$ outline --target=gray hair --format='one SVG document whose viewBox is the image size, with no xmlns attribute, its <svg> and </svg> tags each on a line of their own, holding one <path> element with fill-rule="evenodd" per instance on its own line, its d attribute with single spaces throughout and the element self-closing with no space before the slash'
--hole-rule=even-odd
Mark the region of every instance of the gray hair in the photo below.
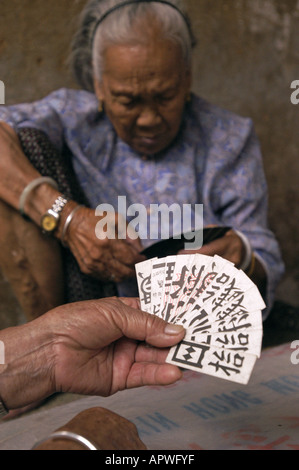
<svg viewBox="0 0 299 470">
<path fill-rule="evenodd" d="M 89 91 L 94 91 L 93 81 L 95 76 L 100 82 L 103 70 L 103 52 L 108 45 L 115 44 L 124 44 L 141 43 L 140 29 L 136 28 L 139 21 L 150 15 L 158 21 L 161 28 L 161 33 L 165 39 L 172 40 L 181 46 L 183 57 L 188 68 L 191 64 L 192 48 L 196 43 L 185 11 L 180 0 L 167 0 L 183 13 L 181 14 L 169 5 L 157 2 L 138 2 L 126 5 L 113 11 L 97 28 L 98 20 L 110 9 L 124 2 L 119 0 L 89 0 L 82 13 L 78 30 L 72 44 L 71 63 L 74 74 L 80 86 Z"/>
</svg>

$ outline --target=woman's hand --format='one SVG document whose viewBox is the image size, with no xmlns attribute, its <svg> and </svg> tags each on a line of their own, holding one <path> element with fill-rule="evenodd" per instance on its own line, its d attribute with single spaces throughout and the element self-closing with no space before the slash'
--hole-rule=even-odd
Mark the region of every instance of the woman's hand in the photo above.
<svg viewBox="0 0 299 470">
<path fill-rule="evenodd" d="M 181 250 L 178 254 L 188 254 L 197 253 L 210 256 L 218 255 L 227 260 L 235 264 L 236 267 L 240 266 L 243 260 L 244 256 L 244 246 L 242 241 L 238 234 L 232 230 L 229 230 L 224 236 L 216 240 L 211 242 L 204 245 L 199 249 L 195 250 Z"/>
<path fill-rule="evenodd" d="M 76 259 L 82 272 L 102 280 L 107 281 L 111 280 L 118 282 L 135 276 L 135 264 L 146 259 L 139 253 L 142 249 L 141 243 L 139 239 L 132 240 L 127 233 L 125 224 L 123 239 L 118 239 L 118 234 L 119 224 L 124 222 L 117 213 L 110 215 L 110 221 L 107 233 L 102 230 L 99 217 L 96 217 L 95 210 L 82 207 L 76 213 L 68 229 L 65 240 Z"/>
<path fill-rule="evenodd" d="M 197 253 L 210 256 L 218 255 L 234 264 L 238 268 L 241 266 L 245 255 L 245 248 L 243 242 L 236 232 L 229 230 L 224 236 L 212 242 L 207 244 L 196 250 L 182 250 L 177 254 L 188 254 Z M 258 287 L 262 296 L 266 296 L 267 284 L 267 276 L 264 268 L 259 259 L 255 257 L 253 270 L 252 268 L 250 274 L 248 273 L 251 279 Z"/>
</svg>

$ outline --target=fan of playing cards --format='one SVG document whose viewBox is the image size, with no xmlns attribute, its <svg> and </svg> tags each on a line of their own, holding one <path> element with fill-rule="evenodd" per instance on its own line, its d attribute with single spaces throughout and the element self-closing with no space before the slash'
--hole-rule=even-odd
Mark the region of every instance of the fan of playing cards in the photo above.
<svg viewBox="0 0 299 470">
<path fill-rule="evenodd" d="M 181 324 L 187 330 L 183 341 L 170 349 L 166 362 L 182 367 L 235 382 L 244 384 L 248 382 L 255 363 L 261 352 L 263 331 L 262 324 L 262 310 L 266 306 L 256 286 L 243 271 L 239 270 L 231 263 L 218 256 L 213 257 L 197 254 L 189 254 L 155 258 L 136 264 L 136 270 L 139 293 L 142 310 L 162 318 L 167 322 Z"/>
</svg>

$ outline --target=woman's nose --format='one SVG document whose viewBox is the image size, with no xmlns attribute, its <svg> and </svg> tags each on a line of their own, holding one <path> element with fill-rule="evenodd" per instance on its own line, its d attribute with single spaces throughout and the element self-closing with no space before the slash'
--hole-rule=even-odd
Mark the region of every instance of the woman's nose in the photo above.
<svg viewBox="0 0 299 470">
<path fill-rule="evenodd" d="M 160 115 L 157 109 L 153 106 L 149 106 L 142 108 L 142 109 L 139 114 L 137 120 L 137 125 L 140 127 L 154 127 L 161 124 L 162 120 Z"/>
</svg>

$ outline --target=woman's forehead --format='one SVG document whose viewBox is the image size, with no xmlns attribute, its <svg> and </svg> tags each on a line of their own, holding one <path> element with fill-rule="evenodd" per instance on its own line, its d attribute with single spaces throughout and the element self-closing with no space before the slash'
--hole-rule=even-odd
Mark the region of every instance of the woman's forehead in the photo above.
<svg viewBox="0 0 299 470">
<path fill-rule="evenodd" d="M 160 41 L 155 43 L 129 46 L 131 45 L 111 45 L 105 50 L 104 57 L 104 68 L 103 77 L 116 83 L 119 82 L 131 84 L 145 81 L 168 82 L 166 83 L 176 82 L 184 69 L 183 55 L 179 46 L 169 41 Z"/>
</svg>

